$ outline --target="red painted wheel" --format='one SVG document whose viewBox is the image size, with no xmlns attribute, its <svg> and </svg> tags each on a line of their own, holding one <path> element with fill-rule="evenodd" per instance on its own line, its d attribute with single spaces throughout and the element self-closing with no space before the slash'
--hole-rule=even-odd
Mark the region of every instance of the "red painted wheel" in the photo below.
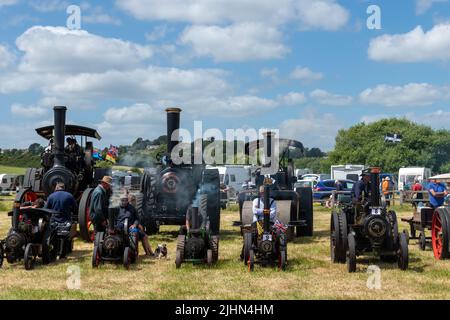
<svg viewBox="0 0 450 320">
<path fill-rule="evenodd" d="M 84 191 L 81 198 L 79 205 L 78 212 L 78 220 L 81 238 L 85 241 L 89 242 L 93 242 L 95 236 L 94 231 L 94 227 L 90 218 L 90 209 L 91 199 L 92 193 L 94 189 L 90 188 Z"/>
<path fill-rule="evenodd" d="M 434 255 L 436 259 L 440 260 L 445 259 L 449 257 L 448 247 L 449 241 L 448 234 L 449 236 L 448 223 L 448 219 L 450 216 L 447 216 L 445 210 L 437 209 L 433 215 L 431 232 L 432 234 L 432 246 Z"/>
</svg>

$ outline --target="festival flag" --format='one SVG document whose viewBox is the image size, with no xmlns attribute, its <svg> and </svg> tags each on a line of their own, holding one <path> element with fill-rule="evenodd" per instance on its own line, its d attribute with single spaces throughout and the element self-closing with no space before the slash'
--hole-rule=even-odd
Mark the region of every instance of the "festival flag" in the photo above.
<svg viewBox="0 0 450 320">
<path fill-rule="evenodd" d="M 99 149 L 98 148 L 94 148 L 93 153 L 93 155 L 92 155 L 95 160 L 103 160 L 103 158 Z"/>
<path fill-rule="evenodd" d="M 117 157 L 118 159 L 119 153 L 118 148 L 116 146 L 110 145 L 110 147 L 108 151 L 106 156 L 106 160 L 112 162 L 114 165 L 117 161 Z"/>
</svg>

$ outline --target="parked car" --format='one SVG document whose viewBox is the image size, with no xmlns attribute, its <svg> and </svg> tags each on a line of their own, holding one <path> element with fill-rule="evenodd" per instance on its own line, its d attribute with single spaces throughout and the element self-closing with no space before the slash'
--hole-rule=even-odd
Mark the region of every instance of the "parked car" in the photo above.
<svg viewBox="0 0 450 320">
<path fill-rule="evenodd" d="M 314 192 L 313 197 L 316 199 L 320 199 L 320 200 L 328 198 L 332 195 L 332 191 L 336 190 L 337 188 L 336 187 L 335 180 L 329 179 L 330 180 L 319 181 L 313 190 Z M 353 186 L 356 182 L 352 180 L 338 180 L 342 184 L 343 190 L 344 191 L 351 191 L 353 187 Z"/>
<path fill-rule="evenodd" d="M 317 183 L 315 180 L 298 180 L 294 185 L 294 191 L 296 188 L 303 187 L 308 187 L 313 189 Z"/>
</svg>

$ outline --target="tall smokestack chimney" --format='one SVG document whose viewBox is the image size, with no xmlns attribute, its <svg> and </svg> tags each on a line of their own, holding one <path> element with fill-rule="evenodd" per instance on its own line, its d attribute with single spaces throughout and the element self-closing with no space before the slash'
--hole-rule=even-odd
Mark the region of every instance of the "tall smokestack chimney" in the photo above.
<svg viewBox="0 0 450 320">
<path fill-rule="evenodd" d="M 54 109 L 54 166 L 65 166 L 64 159 L 64 144 L 65 132 L 66 116 L 66 112 L 67 108 L 64 106 L 55 106 Z"/>
<path fill-rule="evenodd" d="M 370 179 L 371 203 L 373 207 L 380 207 L 380 191 L 379 187 L 380 183 L 380 172 L 381 172 L 380 168 L 372 168 L 370 172 Z"/>
<path fill-rule="evenodd" d="M 179 142 L 179 136 L 178 132 L 173 136 L 172 136 L 174 132 L 180 128 L 180 114 L 182 110 L 179 108 L 166 108 L 167 118 L 167 152 L 170 155 L 173 149 Z"/>
<path fill-rule="evenodd" d="M 270 165 L 270 161 L 272 156 L 272 140 L 275 134 L 274 132 L 268 131 L 263 134 L 265 142 L 264 149 L 264 157 L 265 157 L 264 161 L 264 165 Z"/>
</svg>

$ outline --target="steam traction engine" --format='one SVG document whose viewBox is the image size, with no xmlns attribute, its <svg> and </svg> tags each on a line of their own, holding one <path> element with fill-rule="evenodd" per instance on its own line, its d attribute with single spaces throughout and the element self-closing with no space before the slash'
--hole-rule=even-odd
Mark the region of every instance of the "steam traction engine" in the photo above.
<svg viewBox="0 0 450 320">
<path fill-rule="evenodd" d="M 360 202 L 355 199 L 343 199 L 346 197 L 341 197 L 331 216 L 330 238 L 331 260 L 335 263 L 346 263 L 349 272 L 356 272 L 356 257 L 362 255 L 372 254 L 379 257 L 383 262 L 393 262 L 397 261 L 398 267 L 402 270 L 407 270 L 409 258 L 408 251 L 408 236 L 406 232 L 399 233 L 397 217 L 395 211 L 388 210 L 385 201 L 382 201 L 379 188 L 380 182 L 380 168 L 371 168 L 365 173 L 370 175 L 370 181 L 369 196 Z"/>
<path fill-rule="evenodd" d="M 214 169 L 206 169 L 205 164 L 195 164 L 187 163 L 175 164 L 172 160 L 173 149 L 179 144 L 179 133 L 181 108 L 167 108 L 167 133 L 168 141 L 167 154 L 162 157 L 162 162 L 156 172 L 146 171 L 142 177 L 141 186 L 141 192 L 136 196 L 138 213 L 140 221 L 148 235 L 158 233 L 160 225 L 184 225 L 186 221 L 186 215 L 188 211 L 194 212 L 191 216 L 194 221 L 200 212 L 204 220 L 208 222 L 207 229 L 194 225 L 189 235 L 182 231 L 180 236 L 189 238 L 193 236 L 200 239 L 202 243 L 208 242 L 206 247 L 211 248 L 209 241 L 214 238 L 214 246 L 213 258 L 217 260 L 218 252 L 218 238 L 220 226 L 220 180 L 218 170 Z M 184 252 L 183 244 L 180 239 L 177 246 Z M 194 256 L 199 257 L 203 251 L 199 249 Z M 187 238 L 185 244 L 187 245 Z"/>
<path fill-rule="evenodd" d="M 266 178 L 269 177 L 273 182 L 270 188 L 270 197 L 275 200 L 277 205 L 277 217 L 280 222 L 287 226 L 286 239 L 291 241 L 294 237 L 309 236 L 313 236 L 313 207 L 312 188 L 293 188 L 296 181 L 294 164 L 290 156 L 291 149 L 298 149 L 303 151 L 303 146 L 299 141 L 284 139 L 278 139 L 279 153 L 279 163 L 278 170 L 274 172 L 268 165 L 264 165 L 256 171 L 255 184 L 256 188 L 242 191 L 238 194 L 241 227 L 243 235 L 250 227 L 253 219 L 252 204 L 252 200 L 257 197 L 259 188 L 263 185 Z M 265 162 L 268 163 L 275 151 L 275 138 L 273 132 L 266 132 L 264 140 L 257 140 L 246 144 L 246 154 L 251 155 L 263 148 L 264 152 Z M 245 265 L 248 262 L 242 254 Z"/>
<path fill-rule="evenodd" d="M 255 263 L 259 263 L 263 266 L 269 266 L 277 263 L 279 269 L 285 270 L 287 266 L 287 245 L 286 232 L 287 228 L 283 223 L 278 220 L 273 224 L 270 222 L 271 180 L 269 177 L 264 184 L 264 201 L 263 220 L 255 222 L 252 225 L 251 230 L 244 230 L 244 245 L 243 249 L 244 253 L 244 260 L 247 264 L 249 271 L 253 271 Z"/>
<path fill-rule="evenodd" d="M 54 125 L 36 129 L 37 134 L 49 141 L 49 145 L 41 157 L 42 168 L 30 168 L 26 170 L 23 186 L 16 195 L 13 210 L 10 214 L 12 218 L 12 229 L 16 230 L 22 216 L 20 208 L 25 202 L 32 202 L 39 198 L 46 199 L 54 190 L 56 183 L 63 182 L 67 191 L 73 194 L 79 204 L 79 210 L 78 215 L 74 214 L 73 221 L 80 223 L 80 235 L 86 241 L 90 240 L 89 225 L 89 212 L 88 212 L 91 189 L 109 170 L 95 168 L 95 162 L 92 157 L 93 151 L 93 144 L 86 139 L 90 137 L 100 140 L 100 136 L 96 130 L 82 126 L 66 125 L 66 107 L 56 106 L 54 110 Z M 65 149 L 65 136 L 73 138 L 79 135 L 83 148 L 78 145 L 72 150 Z"/>
</svg>

